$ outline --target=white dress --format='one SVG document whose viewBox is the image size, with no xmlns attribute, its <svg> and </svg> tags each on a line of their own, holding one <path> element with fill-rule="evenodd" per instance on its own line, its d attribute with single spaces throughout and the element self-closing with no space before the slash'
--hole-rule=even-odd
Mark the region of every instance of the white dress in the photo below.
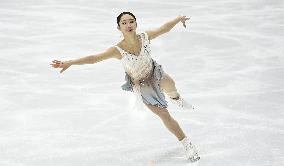
<svg viewBox="0 0 284 166">
<path fill-rule="evenodd" d="M 144 102 L 145 104 L 149 104 L 164 108 L 168 107 L 167 106 L 167 102 L 163 93 L 160 88 L 160 80 L 163 78 L 164 72 L 161 65 L 159 65 L 156 61 L 152 59 L 151 54 L 150 43 L 146 31 L 139 34 L 141 38 L 141 49 L 139 55 L 135 55 L 128 52 L 117 46 L 114 46 L 118 49 L 122 56 L 121 62 L 125 71 L 125 77 L 126 83 L 122 87 L 123 90 L 135 92 L 134 93 L 136 97 L 136 102 L 140 103 Z M 140 82 L 135 84 L 134 82 Z"/>
</svg>

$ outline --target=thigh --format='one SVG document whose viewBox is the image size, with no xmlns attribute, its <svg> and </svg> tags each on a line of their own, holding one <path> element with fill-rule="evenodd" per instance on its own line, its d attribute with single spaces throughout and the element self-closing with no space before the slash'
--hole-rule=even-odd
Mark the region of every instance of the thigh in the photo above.
<svg viewBox="0 0 284 166">
<path fill-rule="evenodd" d="M 161 118 L 163 119 L 167 119 L 171 118 L 171 117 L 168 110 L 166 109 L 168 108 L 162 108 L 149 104 L 144 103 L 150 110 Z"/>
<path fill-rule="evenodd" d="M 167 93 L 168 92 L 177 91 L 175 84 L 175 83 L 172 77 L 170 77 L 170 75 L 166 73 L 164 73 L 164 76 L 162 80 L 161 78 L 160 86 L 161 90 Z"/>
</svg>

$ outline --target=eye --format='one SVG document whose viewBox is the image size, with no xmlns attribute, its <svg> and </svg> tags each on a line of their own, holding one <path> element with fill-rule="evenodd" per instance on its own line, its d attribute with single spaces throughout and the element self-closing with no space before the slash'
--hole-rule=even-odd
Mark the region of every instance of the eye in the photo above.
<svg viewBox="0 0 284 166">
<path fill-rule="evenodd" d="M 125 23 L 127 22 L 122 22 L 123 25 L 127 24 Z"/>
<path fill-rule="evenodd" d="M 134 21 L 130 21 L 130 23 L 134 23 Z"/>
</svg>

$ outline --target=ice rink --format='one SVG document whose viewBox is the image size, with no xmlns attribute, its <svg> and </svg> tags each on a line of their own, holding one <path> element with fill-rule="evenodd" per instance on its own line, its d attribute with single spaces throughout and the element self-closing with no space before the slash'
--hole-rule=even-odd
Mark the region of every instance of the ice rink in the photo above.
<svg viewBox="0 0 284 166">
<path fill-rule="evenodd" d="M 284 166 L 284 161 L 284 46 L 284 2 L 280 0 L 145 0 L 120 1 L 116 0 L 10 0 L 0 0 L 0 147 L 0 166 L 181 166 L 188 165 L 211 166 Z M 52 60 L 69 60 L 97 54 L 114 45 L 122 39 L 121 33 L 117 30 L 116 16 L 123 11 L 129 11 L 135 14 L 138 24 L 137 32 L 142 32 L 149 29 L 156 28 L 182 14 L 190 17 L 186 30 L 180 22 L 168 33 L 151 41 L 152 58 L 162 65 L 165 71 L 174 78 L 177 87 L 182 96 L 197 107 L 197 112 L 186 112 L 169 103 L 169 111 L 198 148 L 201 159 L 198 163 L 190 164 L 186 162 L 183 148 L 174 135 L 169 132 L 158 117 L 147 109 L 136 111 L 131 108 L 133 96 L 130 92 L 123 91 L 120 86 L 124 83 L 124 70 L 119 60 L 112 59 L 91 65 L 78 65 L 72 66 L 61 74 L 49 65 Z"/>
</svg>

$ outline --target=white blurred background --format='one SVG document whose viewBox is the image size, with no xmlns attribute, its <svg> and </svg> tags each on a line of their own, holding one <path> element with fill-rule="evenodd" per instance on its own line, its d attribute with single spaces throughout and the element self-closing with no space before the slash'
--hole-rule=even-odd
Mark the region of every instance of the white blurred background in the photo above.
<svg viewBox="0 0 284 166">
<path fill-rule="evenodd" d="M 167 165 L 171 166 L 186 165 L 184 153 L 181 145 L 162 123 L 160 119 L 149 110 L 137 112 L 130 109 L 132 93 L 124 91 L 119 87 L 124 83 L 124 72 L 119 60 L 108 60 L 92 65 L 72 66 L 61 74 L 49 65 L 53 59 L 68 60 L 96 54 L 114 45 L 123 38 L 116 28 L 116 17 L 120 12 L 129 11 L 135 13 L 138 23 L 138 32 L 158 27 L 180 14 L 190 16 L 186 30 L 180 23 L 167 34 L 151 41 L 152 55 L 174 79 L 181 94 L 198 108 L 198 112 L 185 112 L 169 104 L 169 109 L 172 115 L 178 122 L 200 151 L 201 160 L 197 164 L 201 166 L 282 166 L 284 162 L 284 120 L 283 116 L 284 82 L 284 46 L 284 2 L 280 0 L 181 0 L 177 1 L 171 0 L 118 1 L 112 0 L 76 0 L 72 1 L 62 0 L 0 0 L 0 166 L 47 166 L 142 165 Z"/>
</svg>

